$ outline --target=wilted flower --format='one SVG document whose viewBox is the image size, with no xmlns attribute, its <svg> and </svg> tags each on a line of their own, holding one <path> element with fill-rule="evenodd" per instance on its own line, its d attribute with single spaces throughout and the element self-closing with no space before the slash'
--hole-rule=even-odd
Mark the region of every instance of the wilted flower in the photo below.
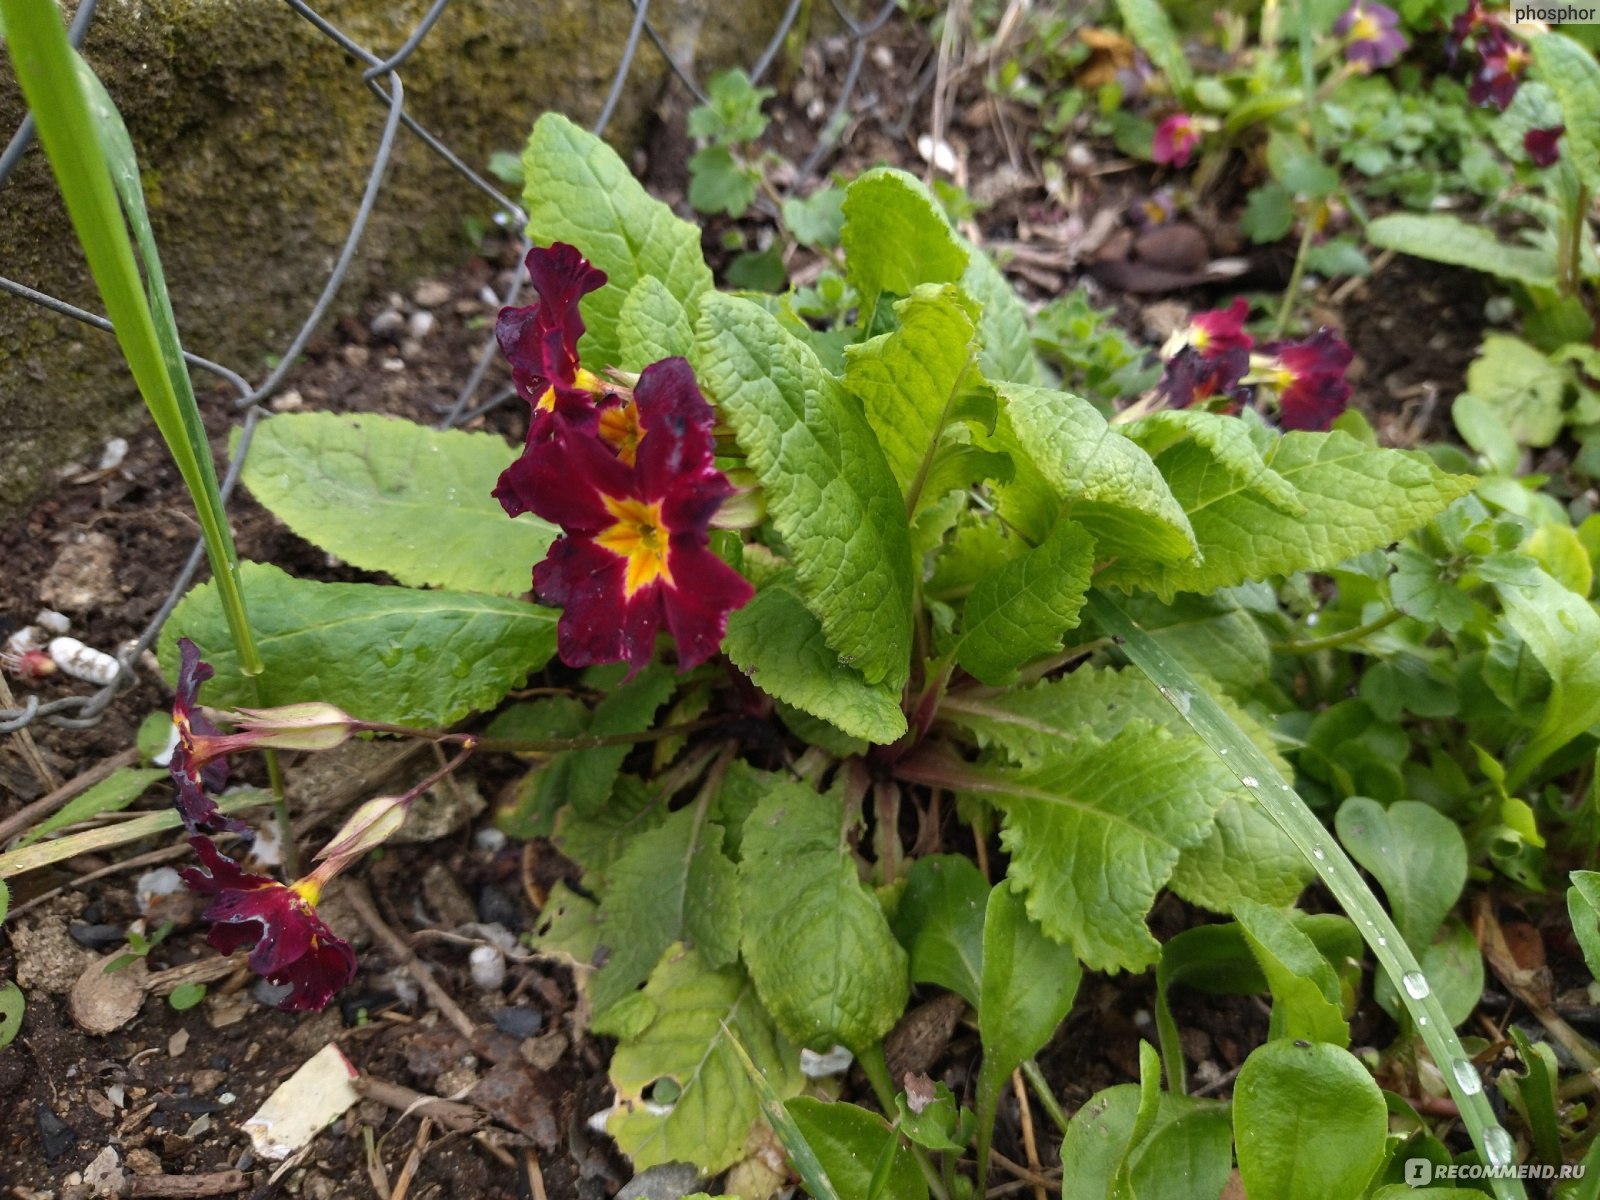
<svg viewBox="0 0 1600 1200">
<path fill-rule="evenodd" d="M 180 660 L 172 717 L 179 740 L 169 759 L 169 771 L 178 791 L 177 809 L 190 833 L 209 831 L 249 832 L 249 825 L 221 814 L 206 790 L 217 791 L 225 785 L 228 777 L 227 748 L 218 745 L 221 732 L 196 710 L 200 685 L 214 675 L 214 668 L 200 660 L 200 650 L 189 638 L 180 638 Z"/>
<path fill-rule="evenodd" d="M 275 984 L 289 984 L 292 990 L 278 1005 L 289 1011 L 321 1010 L 355 975 L 356 959 L 351 946 L 332 932 L 314 910 L 325 884 L 348 861 L 331 859 L 306 877 L 289 886 L 245 871 L 233 860 L 221 852 L 208 837 L 195 835 L 189 841 L 203 868 L 187 867 L 179 873 L 187 885 L 197 893 L 214 897 L 202 916 L 212 924 L 207 941 L 224 956 L 250 945 L 249 963 L 251 969 Z"/>
<path fill-rule="evenodd" d="M 501 477 L 507 510 L 530 511 L 561 526 L 563 533 L 534 572 L 535 591 L 541 602 L 563 608 L 557 635 L 562 659 L 573 667 L 625 660 L 636 670 L 650 661 L 662 623 L 677 641 L 680 669 L 690 669 L 718 651 L 729 613 L 750 600 L 751 586 L 709 549 L 709 522 L 733 487 L 714 465 L 713 416 L 685 359 L 673 358 L 652 364 L 642 372 L 634 392 L 639 432 L 632 466 L 603 440 L 576 427 L 559 428 L 552 440 L 531 446 Z"/>
<path fill-rule="evenodd" d="M 206 790 L 215 792 L 225 785 L 229 774 L 227 756 L 237 752 L 264 749 L 322 750 L 337 747 L 364 725 L 332 704 L 314 702 L 262 709 L 242 709 L 224 715 L 238 726 L 233 733 L 223 733 L 196 710 L 199 686 L 214 675 L 213 667 L 200 660 L 200 649 L 189 638 L 179 638 L 180 662 L 172 717 L 179 739 L 168 766 L 178 790 L 178 809 L 189 831 L 250 832 L 246 823 L 222 816 Z"/>
<path fill-rule="evenodd" d="M 1368 71 L 1392 65 L 1407 47 L 1407 40 L 1398 30 L 1399 16 L 1391 9 L 1375 0 L 1355 0 L 1334 23 L 1333 32 L 1345 40 L 1346 61 L 1361 70 Z"/>
<path fill-rule="evenodd" d="M 1559 140 L 1565 132 L 1565 125 L 1557 125 L 1553 127 L 1531 129 L 1524 135 L 1523 146 L 1531 161 L 1538 167 L 1545 168 L 1553 165 L 1560 158 Z"/>
<path fill-rule="evenodd" d="M 1353 357 L 1350 347 L 1328 329 L 1321 329 L 1304 341 L 1269 343 L 1250 358 L 1250 372 L 1245 382 L 1263 384 L 1275 395 L 1279 406 L 1279 422 L 1285 429 L 1325 431 L 1348 404 L 1351 389 L 1345 377 L 1346 370 Z"/>
<path fill-rule="evenodd" d="M 1196 119 L 1188 113 L 1180 112 L 1165 119 L 1155 129 L 1152 146 L 1152 160 L 1159 164 L 1171 165 L 1181 168 L 1187 166 L 1193 152 L 1200 143 L 1201 133 Z"/>
<path fill-rule="evenodd" d="M 590 264 L 574 246 L 557 242 L 547 248 L 534 247 L 524 260 L 539 302 L 529 306 L 501 308 L 496 324 L 496 336 L 502 353 L 512 367 L 515 387 L 532 408 L 528 440 L 548 436 L 551 417 L 556 412 L 585 424 L 593 420 L 595 398 L 605 393 L 604 383 L 579 365 L 577 344 L 585 329 L 578 305 L 583 296 L 606 284 L 607 274 Z"/>
<path fill-rule="evenodd" d="M 1157 390 L 1171 406 L 1184 408 L 1217 400 L 1227 400 L 1230 407 L 1248 398 L 1250 389 L 1242 383 L 1250 364 L 1250 351 L 1243 347 L 1228 348 L 1209 355 L 1194 346 L 1185 346 L 1168 360 Z"/>
</svg>

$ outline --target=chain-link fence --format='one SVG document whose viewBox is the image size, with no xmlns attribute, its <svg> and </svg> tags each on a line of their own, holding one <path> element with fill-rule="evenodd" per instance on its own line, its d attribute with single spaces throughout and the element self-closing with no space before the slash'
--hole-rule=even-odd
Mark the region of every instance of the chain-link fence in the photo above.
<svg viewBox="0 0 1600 1200">
<path fill-rule="evenodd" d="M 273 395 L 331 308 L 351 266 L 377 202 L 402 127 L 497 205 L 507 226 L 520 231 L 528 219 L 519 206 L 452 150 L 446 138 L 424 126 L 408 112 L 401 70 L 449 6 L 451 0 L 436 0 L 396 49 L 385 57 L 356 42 L 303 0 L 283 0 L 287 7 L 354 58 L 363 81 L 386 113 L 362 193 L 340 251 L 318 297 L 267 375 L 254 385 L 246 374 L 193 354 L 184 355 L 191 366 L 221 378 L 236 393 L 232 403 L 241 430 L 221 487 L 225 501 L 234 491 L 263 403 Z M 41 702 L 30 695 L 19 708 L 0 708 L 0 733 L 13 733 L 39 720 L 73 729 L 97 724 L 119 691 L 132 680 L 134 662 L 147 650 L 204 561 L 203 544 L 196 544 L 165 598 L 136 641 L 120 650 L 118 677 L 93 693 Z M 803 186 L 829 158 L 855 95 L 870 40 L 894 13 L 898 0 L 887 0 L 867 15 L 854 14 L 843 0 L 829 0 L 850 44 L 850 58 L 814 147 L 797 169 L 790 191 Z M 632 17 L 623 53 L 592 131 L 601 135 L 610 124 L 645 37 L 665 60 L 673 78 L 701 104 L 708 98 L 695 74 L 678 61 L 649 17 L 650 0 L 631 0 Z M 516 393 L 508 387 L 480 402 L 479 398 L 497 347 L 491 334 L 468 370 L 441 429 L 461 425 L 509 400 Z M 0 292 L 110 333 L 107 319 L 1 275 Z M 802 0 L 791 0 L 748 72 L 756 84 L 767 74 L 801 13 Z M 34 140 L 32 116 L 26 118 L 0 156 L 0 198 L 10 173 Z M 92 24 L 97 0 L 82 0 L 69 32 L 73 45 L 80 47 Z M 524 281 L 521 270 L 514 272 L 500 303 L 516 304 Z"/>
</svg>

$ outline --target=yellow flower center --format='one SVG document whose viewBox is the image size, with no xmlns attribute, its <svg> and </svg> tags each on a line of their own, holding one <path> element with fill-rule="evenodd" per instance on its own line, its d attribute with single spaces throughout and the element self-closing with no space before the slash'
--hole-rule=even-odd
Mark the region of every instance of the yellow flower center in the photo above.
<svg viewBox="0 0 1600 1200">
<path fill-rule="evenodd" d="M 621 461 L 631 467 L 635 465 L 638 446 L 644 435 L 639 425 L 637 408 L 633 401 L 617 405 L 602 409 L 599 416 L 599 434 L 616 452 Z"/>
<path fill-rule="evenodd" d="M 313 874 L 305 877 L 289 885 L 289 890 L 294 892 L 309 905 L 314 908 L 319 902 L 322 889 L 322 881 Z"/>
<path fill-rule="evenodd" d="M 586 369 L 580 367 L 575 371 L 574 384 L 575 388 L 599 395 L 605 391 L 605 386 L 599 378 Z M 556 395 L 554 385 L 550 385 L 540 397 L 535 406 L 536 411 L 552 411 L 555 406 Z"/>
<path fill-rule="evenodd" d="M 1359 12 L 1350 29 L 1349 36 L 1350 41 L 1372 41 L 1379 40 L 1382 35 L 1382 31 L 1375 18 L 1362 8 Z"/>
<path fill-rule="evenodd" d="M 596 539 L 599 545 L 626 560 L 625 596 L 630 599 L 640 589 L 660 579 L 670 586 L 674 585 L 668 562 L 668 530 L 662 525 L 660 505 L 632 499 L 620 499 L 602 495 L 603 502 L 608 512 L 616 518 L 616 523 L 601 532 Z"/>
</svg>

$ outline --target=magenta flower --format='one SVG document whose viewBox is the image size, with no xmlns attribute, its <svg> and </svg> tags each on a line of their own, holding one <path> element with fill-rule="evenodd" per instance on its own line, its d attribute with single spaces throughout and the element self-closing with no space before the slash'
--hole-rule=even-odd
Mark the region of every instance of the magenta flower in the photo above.
<svg viewBox="0 0 1600 1200">
<path fill-rule="evenodd" d="M 501 308 L 496 324 L 496 336 L 502 353 L 512 366 L 514 385 L 532 409 L 528 441 L 547 436 L 552 413 L 558 413 L 584 424 L 592 420 L 595 398 L 606 390 L 599 379 L 579 365 L 577 344 L 585 329 L 578 305 L 583 296 L 606 284 L 607 274 L 590 264 L 574 246 L 558 242 L 547 248 L 531 248 L 525 259 L 533 288 L 541 300 L 530 306 Z"/>
<path fill-rule="evenodd" d="M 1164 119 L 1155 129 L 1152 146 L 1152 160 L 1158 164 L 1171 165 L 1181 168 L 1186 167 L 1192 154 L 1201 141 L 1201 135 L 1196 120 L 1190 114 L 1181 112 Z"/>
<path fill-rule="evenodd" d="M 1399 17 L 1393 10 L 1375 0 L 1355 0 L 1334 23 L 1333 32 L 1345 40 L 1346 59 L 1351 65 L 1367 72 L 1392 65 L 1409 44 L 1398 29 Z"/>
<path fill-rule="evenodd" d="M 541 602 L 564 609 L 557 629 L 561 659 L 573 667 L 625 660 L 637 671 L 653 657 L 656 636 L 663 623 L 677 641 L 680 670 L 688 670 L 719 650 L 728 614 L 751 599 L 751 585 L 709 549 L 709 521 L 734 488 L 714 465 L 713 416 L 685 359 L 673 358 L 652 364 L 641 374 L 633 396 L 639 425 L 632 466 L 605 440 L 576 426 L 560 426 L 551 440 L 530 446 L 500 480 L 506 510 L 530 511 L 561 526 L 563 533 L 534 571 L 535 593 Z"/>
<path fill-rule="evenodd" d="M 1215 359 L 1235 350 L 1251 350 L 1254 345 L 1254 338 L 1243 329 L 1250 307 L 1244 297 L 1237 297 L 1227 309 L 1217 309 L 1194 314 L 1188 325 L 1169 340 L 1163 351 L 1168 357 L 1184 346 L 1193 347 L 1206 359 Z"/>
<path fill-rule="evenodd" d="M 1269 343 L 1259 354 L 1251 356 L 1249 382 L 1263 384 L 1275 395 L 1280 411 L 1279 422 L 1285 429 L 1325 431 L 1348 404 L 1351 389 L 1346 379 L 1346 370 L 1353 357 L 1350 347 L 1325 327 L 1304 341 Z"/>
<path fill-rule="evenodd" d="M 1558 125 L 1553 127 L 1531 129 L 1524 135 L 1523 146 L 1531 161 L 1540 168 L 1549 168 L 1560 158 L 1559 140 L 1565 132 L 1565 125 Z"/>
<path fill-rule="evenodd" d="M 212 924 L 207 941 L 224 956 L 249 945 L 248 966 L 273 984 L 290 984 L 291 990 L 278 1007 L 292 1011 L 320 1010 L 354 977 L 357 963 L 351 946 L 331 931 L 315 910 L 322 889 L 344 860 L 331 860 L 312 874 L 289 886 L 245 871 L 204 836 L 191 836 L 190 843 L 204 869 L 189 866 L 179 873 L 194 892 L 214 897 L 202 916 Z"/>
</svg>

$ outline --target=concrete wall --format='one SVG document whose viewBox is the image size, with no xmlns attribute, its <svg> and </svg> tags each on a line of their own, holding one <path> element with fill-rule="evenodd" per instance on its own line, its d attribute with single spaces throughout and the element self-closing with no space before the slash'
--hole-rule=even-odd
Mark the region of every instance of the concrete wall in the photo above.
<svg viewBox="0 0 1600 1200">
<path fill-rule="evenodd" d="M 285 5 L 274 0 L 101 0 L 83 49 L 125 116 L 143 165 L 147 196 L 186 348 L 260 378 L 266 355 L 283 347 L 310 310 L 349 227 L 383 125 L 384 107 L 360 81 L 360 65 Z M 586 124 L 596 117 L 623 51 L 633 10 L 626 0 L 455 0 L 401 71 L 409 111 L 480 172 L 493 150 L 519 150 L 537 114 L 555 108 Z M 0 293 L 0 423 L 8 449 L 0 459 L 0 519 L 11 514 L 51 481 L 53 467 L 91 454 L 106 437 L 147 419 L 111 337 Z M 424 273 L 461 262 L 466 254 L 465 219 L 490 217 L 493 205 L 403 129 L 377 211 L 335 311 L 348 310 L 378 286 L 397 288 Z M 42 153 L 35 147 L 0 189 L 0 274 L 96 311 L 100 307 Z M 749 63 L 779 20 L 782 3 L 720 4 L 713 0 L 654 0 L 649 13 L 681 61 L 693 61 L 702 78 L 715 65 Z M 359 43 L 383 55 L 398 47 L 428 7 L 426 0 L 324 0 L 317 9 Z M 622 149 L 640 139 L 669 70 L 647 38 L 641 39 L 624 96 L 607 135 Z M 23 119 L 23 105 L 7 62 L 0 55 L 0 145 Z"/>
</svg>

